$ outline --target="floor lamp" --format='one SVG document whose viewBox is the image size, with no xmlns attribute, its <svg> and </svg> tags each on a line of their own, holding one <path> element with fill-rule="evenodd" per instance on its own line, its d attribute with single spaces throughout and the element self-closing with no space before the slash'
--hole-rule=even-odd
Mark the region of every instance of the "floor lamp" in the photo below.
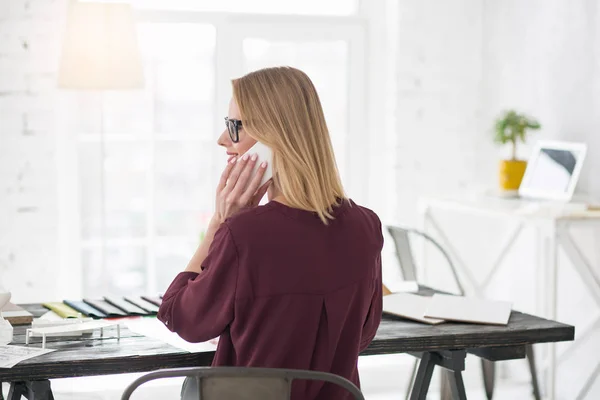
<svg viewBox="0 0 600 400">
<path fill-rule="evenodd" d="M 61 89 L 96 92 L 100 103 L 100 108 L 101 166 L 100 170 L 101 202 L 101 261 L 102 271 L 105 272 L 106 232 L 105 173 L 105 157 L 104 90 L 129 90 L 143 88 L 144 81 L 141 58 L 138 46 L 136 31 L 131 8 L 128 4 L 117 3 L 81 2 L 70 0 L 67 22 L 59 68 L 58 85 Z"/>
</svg>

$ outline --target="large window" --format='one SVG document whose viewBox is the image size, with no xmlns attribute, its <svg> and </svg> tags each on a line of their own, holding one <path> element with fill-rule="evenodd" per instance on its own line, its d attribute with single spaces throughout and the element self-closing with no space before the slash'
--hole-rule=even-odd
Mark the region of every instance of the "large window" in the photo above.
<svg viewBox="0 0 600 400">
<path fill-rule="evenodd" d="M 220 3 L 220 10 L 201 9 L 216 2 L 194 2 L 201 11 L 138 10 L 138 35 L 144 63 L 145 87 L 141 90 L 79 95 L 73 111 L 78 155 L 77 168 L 79 200 L 78 214 L 80 246 L 76 249 L 81 274 L 83 295 L 93 297 L 109 294 L 152 293 L 164 290 L 176 274 L 184 268 L 198 244 L 213 210 L 215 185 L 226 159 L 224 151 L 216 145 L 216 138 L 224 128 L 223 121 L 231 94 L 230 79 L 265 66 L 290 65 L 303 69 L 312 79 L 320 95 L 332 137 L 341 174 L 347 191 L 355 198 L 360 198 L 367 186 L 360 162 L 350 163 L 351 155 L 361 153 L 366 123 L 365 22 L 358 16 L 355 1 L 336 0 L 336 7 L 323 9 L 328 16 L 302 15 L 287 16 L 271 15 L 285 2 L 263 0 L 252 10 L 244 9 L 246 2 L 230 1 Z M 321 2 L 299 1 L 290 9 L 292 14 L 311 14 Z M 144 2 L 145 7 L 163 5 L 184 8 L 186 1 Z M 232 7 L 236 14 L 224 14 L 222 7 Z"/>
</svg>

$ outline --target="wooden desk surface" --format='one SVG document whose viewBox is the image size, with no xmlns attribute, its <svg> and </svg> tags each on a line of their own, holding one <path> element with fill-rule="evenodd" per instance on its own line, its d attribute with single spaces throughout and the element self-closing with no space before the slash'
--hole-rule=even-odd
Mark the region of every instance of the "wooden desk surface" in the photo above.
<svg viewBox="0 0 600 400">
<path fill-rule="evenodd" d="M 155 339 L 141 336 L 121 327 L 121 340 L 116 340 L 116 327 L 105 329 L 103 338 L 95 331 L 93 335 L 66 341 L 61 338 L 47 338 L 47 347 L 57 351 L 27 360 L 10 369 L 0 369 L 0 382 L 45 379 L 152 371 L 159 369 L 210 365 L 214 352 L 188 353 Z M 569 341 L 574 339 L 574 327 L 514 311 L 507 326 L 489 326 L 455 323 L 447 323 L 431 326 L 384 315 L 376 336 L 363 355 L 388 354 L 411 352 L 436 351 L 455 349 L 465 349 L 479 355 L 482 349 L 506 348 L 506 354 L 497 359 L 519 358 L 524 356 L 524 345 L 536 343 Z M 15 327 L 14 345 L 25 345 L 25 326 Z M 33 345 L 40 346 L 38 338 Z M 522 348 L 523 352 L 515 351 Z"/>
</svg>

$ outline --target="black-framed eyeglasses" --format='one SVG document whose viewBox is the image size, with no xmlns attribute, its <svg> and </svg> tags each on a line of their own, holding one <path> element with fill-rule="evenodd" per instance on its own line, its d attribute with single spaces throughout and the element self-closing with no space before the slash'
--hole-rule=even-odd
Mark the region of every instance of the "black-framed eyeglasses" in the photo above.
<svg viewBox="0 0 600 400">
<path fill-rule="evenodd" d="M 227 117 L 225 117 L 225 123 L 227 127 L 229 134 L 230 137 L 233 143 L 235 143 L 239 142 L 239 129 L 242 125 L 242 121 L 240 120 L 234 119 L 230 119 Z"/>
</svg>

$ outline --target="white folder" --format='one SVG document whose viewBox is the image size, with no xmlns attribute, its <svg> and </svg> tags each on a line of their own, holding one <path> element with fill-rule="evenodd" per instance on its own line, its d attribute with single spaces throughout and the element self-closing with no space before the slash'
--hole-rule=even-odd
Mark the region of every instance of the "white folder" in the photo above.
<svg viewBox="0 0 600 400">
<path fill-rule="evenodd" d="M 427 317 L 444 319 L 450 321 L 497 325 L 505 325 L 508 323 L 512 309 L 512 303 L 504 301 L 498 301 L 473 297 L 458 296 L 439 294 L 435 293 L 424 314 Z"/>
</svg>

